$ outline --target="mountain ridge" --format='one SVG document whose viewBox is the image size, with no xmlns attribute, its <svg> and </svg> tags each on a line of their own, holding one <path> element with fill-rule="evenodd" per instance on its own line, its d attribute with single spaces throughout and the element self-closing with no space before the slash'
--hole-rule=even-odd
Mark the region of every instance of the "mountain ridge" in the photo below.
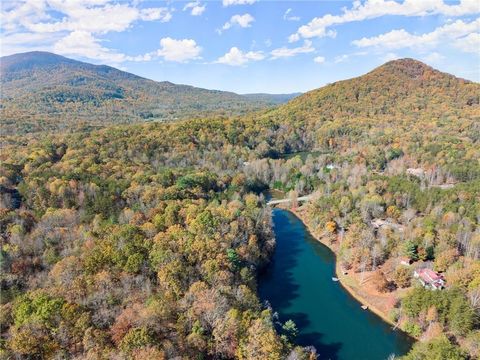
<svg viewBox="0 0 480 360">
<path fill-rule="evenodd" d="M 428 115 L 443 118 L 453 115 L 479 116 L 480 84 L 439 71 L 417 60 L 409 58 L 390 61 L 363 75 L 350 79 L 338 81 L 302 94 L 247 94 L 241 95 L 225 91 L 201 89 L 188 85 L 179 85 L 166 81 L 158 82 L 104 65 L 93 65 L 46 52 L 30 52 L 0 58 L 2 113 L 1 125 L 3 133 L 11 135 L 30 132 L 74 129 L 87 125 L 103 126 L 112 124 L 151 121 L 168 121 L 186 118 L 242 115 L 253 112 L 254 116 L 269 117 L 291 121 L 306 119 L 314 123 L 319 120 L 332 119 L 385 117 L 413 119 Z M 276 106 L 263 114 L 254 111 Z"/>
<path fill-rule="evenodd" d="M 300 96 L 272 111 L 276 113 L 285 111 L 302 113 L 305 118 L 320 116 L 327 118 L 363 116 L 369 117 L 387 115 L 411 115 L 427 108 L 439 116 L 446 110 L 459 111 L 469 111 L 478 108 L 479 100 L 480 84 L 439 71 L 417 60 L 406 58 L 388 62 L 361 76 L 332 83 L 323 87 L 308 92 Z"/>
<path fill-rule="evenodd" d="M 5 133 L 14 134 L 20 126 L 22 132 L 32 132 L 46 130 L 56 130 L 85 123 L 99 125 L 148 121 L 167 121 L 190 117 L 242 115 L 246 112 L 266 108 L 277 104 L 282 101 L 274 97 L 244 96 L 232 92 L 206 89 L 164 81 L 158 82 L 105 65 L 95 65 L 46 52 L 28 52 L 0 58 L 0 70 L 2 90 L 2 126 Z"/>
</svg>

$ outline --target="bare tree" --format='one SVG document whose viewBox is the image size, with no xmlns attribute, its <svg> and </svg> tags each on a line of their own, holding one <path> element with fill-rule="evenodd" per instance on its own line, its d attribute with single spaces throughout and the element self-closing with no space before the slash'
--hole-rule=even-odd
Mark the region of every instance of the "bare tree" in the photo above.
<svg viewBox="0 0 480 360">
<path fill-rule="evenodd" d="M 473 308 L 478 312 L 480 311 L 480 287 L 478 287 L 474 289 L 470 291 L 469 290 L 468 297 L 470 302 Z"/>
<path fill-rule="evenodd" d="M 296 209 L 298 206 L 298 192 L 295 190 L 291 190 L 289 193 L 290 204 L 292 209 Z"/>
</svg>

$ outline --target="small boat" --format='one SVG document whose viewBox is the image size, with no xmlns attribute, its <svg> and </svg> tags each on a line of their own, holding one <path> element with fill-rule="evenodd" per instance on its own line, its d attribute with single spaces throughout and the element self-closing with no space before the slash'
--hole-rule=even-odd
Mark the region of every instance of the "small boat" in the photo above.
<svg viewBox="0 0 480 360">
<path fill-rule="evenodd" d="M 335 277 L 332 277 L 332 281 L 337 282 L 339 281 L 339 279 Z"/>
<path fill-rule="evenodd" d="M 368 306 L 367 305 L 363 305 L 360 307 L 364 310 L 367 310 L 368 308 Z"/>
</svg>

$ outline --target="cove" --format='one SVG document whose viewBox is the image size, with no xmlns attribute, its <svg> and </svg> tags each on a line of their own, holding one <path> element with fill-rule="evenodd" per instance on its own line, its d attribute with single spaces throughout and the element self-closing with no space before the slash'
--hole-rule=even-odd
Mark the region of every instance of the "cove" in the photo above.
<svg viewBox="0 0 480 360">
<path fill-rule="evenodd" d="M 300 345 L 314 345 L 321 359 L 342 360 L 385 360 L 392 354 L 398 356 L 406 354 L 413 344 L 413 340 L 400 331 L 394 331 L 390 325 L 371 312 L 363 310 L 360 303 L 355 299 L 337 282 L 333 282 L 331 278 L 335 275 L 335 256 L 333 252 L 314 238 L 303 223 L 294 215 L 286 210 L 273 209 L 274 230 L 276 239 L 276 248 L 271 262 L 259 278 L 259 295 L 262 301 L 268 301 L 275 312 L 279 313 L 279 321 L 284 322 L 290 319 L 295 322 L 299 330 L 299 335 L 296 342 Z"/>
</svg>

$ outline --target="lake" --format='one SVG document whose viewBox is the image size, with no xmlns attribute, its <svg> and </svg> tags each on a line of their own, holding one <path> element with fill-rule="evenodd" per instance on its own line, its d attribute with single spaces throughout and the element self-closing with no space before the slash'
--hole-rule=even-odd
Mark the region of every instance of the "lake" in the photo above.
<svg viewBox="0 0 480 360">
<path fill-rule="evenodd" d="M 374 314 L 361 308 L 361 304 L 356 300 L 337 282 L 332 282 L 332 276 L 335 276 L 335 255 L 330 249 L 316 240 L 301 221 L 295 215 L 285 210 L 273 209 L 274 230 L 277 244 L 272 262 L 259 277 L 259 295 L 263 301 L 267 300 L 278 314 L 281 322 L 292 319 L 299 329 L 298 345 L 312 345 L 316 347 L 320 359 L 345 360 L 385 360 L 392 354 L 404 355 L 413 344 L 413 340 L 400 331 L 393 331 L 391 326 Z"/>
</svg>

